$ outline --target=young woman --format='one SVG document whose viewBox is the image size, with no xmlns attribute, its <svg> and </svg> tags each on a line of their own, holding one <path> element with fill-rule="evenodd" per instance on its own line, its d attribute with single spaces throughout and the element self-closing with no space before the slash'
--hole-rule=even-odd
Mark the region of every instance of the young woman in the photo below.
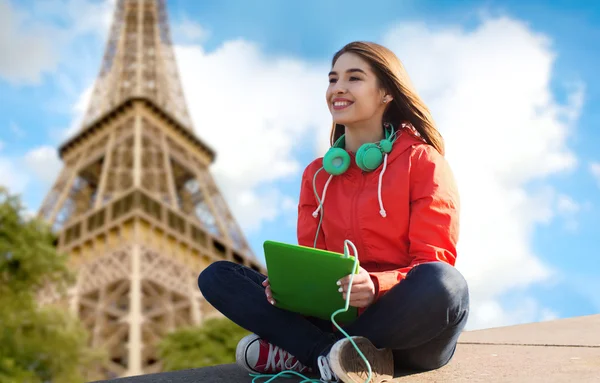
<svg viewBox="0 0 600 383">
<path fill-rule="evenodd" d="M 372 383 L 392 379 L 395 369 L 428 370 L 445 366 L 453 356 L 458 338 L 466 323 L 469 310 L 469 295 L 466 281 L 454 267 L 459 229 L 459 197 L 452 173 L 444 157 L 444 144 L 428 110 L 413 88 L 400 61 L 390 50 L 377 44 L 353 41 L 334 55 L 326 95 L 326 102 L 333 118 L 330 152 L 307 165 L 302 177 L 298 214 L 297 235 L 299 244 L 343 253 L 346 239 L 356 245 L 361 266 L 353 281 L 349 304 L 359 308 L 359 317 L 353 322 L 342 326 L 370 363 Z M 367 375 L 364 362 L 350 341 L 327 321 L 303 316 L 277 308 L 266 277 L 244 266 L 226 261 L 212 263 L 199 275 L 199 287 L 207 301 L 227 317 L 254 334 L 241 340 L 237 349 L 237 362 L 252 372 L 259 374 L 276 374 L 284 370 L 320 374 L 322 381 L 364 382 Z M 341 296 L 347 298 L 349 277 L 339 280 Z"/>
</svg>

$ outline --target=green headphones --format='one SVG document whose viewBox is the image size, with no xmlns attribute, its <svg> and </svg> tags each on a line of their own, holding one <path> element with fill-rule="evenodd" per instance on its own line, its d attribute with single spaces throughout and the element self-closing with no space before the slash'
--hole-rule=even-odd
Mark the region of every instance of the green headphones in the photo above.
<svg viewBox="0 0 600 383">
<path fill-rule="evenodd" d="M 385 138 L 376 143 L 366 143 L 361 145 L 356 154 L 355 162 L 361 170 L 369 172 L 378 168 L 382 163 L 384 154 L 390 153 L 395 140 L 393 128 L 390 124 L 385 124 Z M 327 152 L 323 158 L 323 167 L 326 172 L 332 175 L 339 175 L 344 173 L 348 168 L 350 164 L 350 156 L 345 150 L 345 135 L 342 135 Z"/>
</svg>

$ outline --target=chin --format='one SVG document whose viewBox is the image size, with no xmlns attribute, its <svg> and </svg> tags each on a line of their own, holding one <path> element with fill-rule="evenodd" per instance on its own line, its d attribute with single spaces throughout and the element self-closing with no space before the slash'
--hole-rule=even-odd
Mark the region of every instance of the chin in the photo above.
<svg viewBox="0 0 600 383">
<path fill-rule="evenodd" d="M 335 124 L 343 125 L 348 126 L 346 125 L 351 125 L 357 121 L 357 119 L 352 117 L 353 116 L 333 116 L 333 120 Z"/>
</svg>

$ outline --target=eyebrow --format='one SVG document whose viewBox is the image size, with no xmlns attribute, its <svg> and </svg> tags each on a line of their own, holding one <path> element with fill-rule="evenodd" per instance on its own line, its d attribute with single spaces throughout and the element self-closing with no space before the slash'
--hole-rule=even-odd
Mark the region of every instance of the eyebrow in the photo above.
<svg viewBox="0 0 600 383">
<path fill-rule="evenodd" d="M 367 75 L 367 73 L 361 69 L 357 68 L 351 68 L 346 71 L 346 73 L 359 72 L 364 74 Z M 328 74 L 329 76 L 333 75 L 337 75 L 337 72 L 333 71 L 332 71 Z"/>
</svg>

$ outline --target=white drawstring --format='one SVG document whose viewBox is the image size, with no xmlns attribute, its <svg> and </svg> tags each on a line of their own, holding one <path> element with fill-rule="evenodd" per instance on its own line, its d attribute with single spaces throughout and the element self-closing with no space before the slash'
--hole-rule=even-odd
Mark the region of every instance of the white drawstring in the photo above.
<svg viewBox="0 0 600 383">
<path fill-rule="evenodd" d="M 382 184 L 382 179 L 387 167 L 387 162 L 388 154 L 386 153 L 384 157 L 383 167 L 379 176 L 378 189 L 378 199 L 380 210 L 380 215 L 385 218 L 387 215 L 383 205 L 383 202 L 381 194 Z M 328 187 L 334 175 L 330 175 L 324 187 L 323 194 L 322 198 L 320 203 L 316 209 L 312 214 L 313 218 L 317 218 L 318 214 L 322 207 L 325 201 L 326 193 Z"/>
<path fill-rule="evenodd" d="M 387 152 L 384 156 L 384 161 L 383 168 L 379 176 L 378 191 L 378 197 L 380 208 L 380 214 L 382 217 L 386 217 L 386 212 L 383 206 L 383 203 L 381 195 L 382 183 L 383 173 L 384 175 L 387 165 L 387 161 L 388 155 Z"/>
<path fill-rule="evenodd" d="M 330 175 L 324 187 L 323 194 L 322 199 L 321 197 L 321 202 L 317 208 L 312 214 L 314 218 L 317 218 L 318 213 L 321 209 L 324 203 L 327 189 L 330 182 L 333 177 L 333 175 Z"/>
</svg>

